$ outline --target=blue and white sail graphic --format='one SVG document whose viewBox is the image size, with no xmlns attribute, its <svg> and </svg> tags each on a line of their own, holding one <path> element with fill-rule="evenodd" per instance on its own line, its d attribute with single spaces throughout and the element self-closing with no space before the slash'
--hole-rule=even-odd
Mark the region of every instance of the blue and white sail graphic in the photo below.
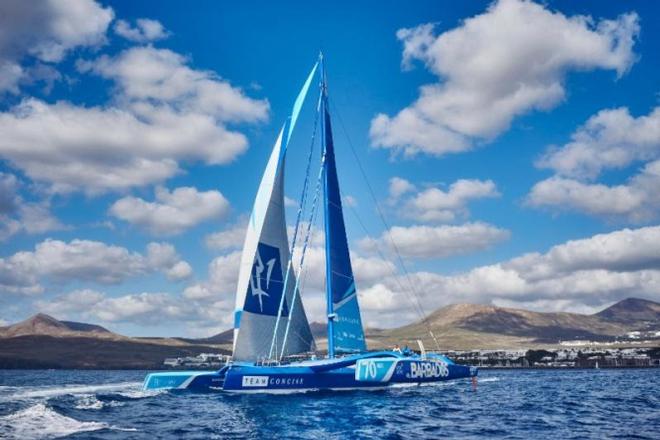
<svg viewBox="0 0 660 440">
<path fill-rule="evenodd" d="M 327 110 L 327 105 L 324 105 L 325 160 L 324 167 L 325 211 L 326 250 L 328 310 L 329 319 L 333 321 L 329 325 L 332 334 L 330 335 L 334 349 L 331 353 L 351 353 L 365 351 L 366 345 L 353 273 L 350 258 L 344 222 L 341 197 L 336 168 L 334 149 L 330 116 Z"/>
<path fill-rule="evenodd" d="M 246 232 L 237 287 L 234 317 L 234 335 L 233 358 L 240 361 L 255 361 L 268 357 L 275 330 L 278 312 L 283 294 L 284 298 L 282 316 L 288 316 L 288 304 L 292 304 L 296 282 L 292 272 L 287 278 L 284 287 L 284 278 L 290 259 L 284 208 L 284 171 L 287 146 L 301 108 L 317 69 L 315 65 L 302 88 L 294 104 L 291 115 L 282 128 L 273 149 L 261 181 Z M 285 346 L 284 355 L 309 351 L 313 348 L 314 342 L 306 315 L 302 304 L 296 304 L 292 312 L 288 341 L 284 344 L 285 326 L 279 326 L 275 340 L 278 347 Z"/>
</svg>

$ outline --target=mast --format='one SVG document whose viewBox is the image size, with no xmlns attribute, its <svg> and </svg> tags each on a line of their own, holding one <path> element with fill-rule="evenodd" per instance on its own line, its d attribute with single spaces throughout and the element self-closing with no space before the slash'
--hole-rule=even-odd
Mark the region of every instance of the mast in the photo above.
<svg viewBox="0 0 660 440">
<path fill-rule="evenodd" d="M 328 343 L 328 357 L 332 359 L 335 355 L 334 338 L 334 320 L 336 316 L 333 305 L 332 296 L 331 256 L 330 241 L 329 203 L 328 190 L 328 171 L 325 165 L 323 171 L 324 201 L 324 223 L 326 239 L 325 241 L 326 267 L 326 302 L 328 325 L 327 323 Z M 319 58 L 321 82 L 320 81 L 321 93 L 322 120 L 321 127 L 321 138 L 325 154 L 327 154 L 327 137 L 326 126 L 327 104 L 327 89 L 324 58 L 321 51 Z"/>
</svg>

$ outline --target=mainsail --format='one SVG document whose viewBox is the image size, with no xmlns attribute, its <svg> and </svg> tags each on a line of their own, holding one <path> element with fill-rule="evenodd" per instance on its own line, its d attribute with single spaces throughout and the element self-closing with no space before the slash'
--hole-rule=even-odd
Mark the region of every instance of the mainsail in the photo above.
<svg viewBox="0 0 660 440">
<path fill-rule="evenodd" d="M 279 133 L 260 184 L 247 229 L 240 267 L 235 306 L 233 359 L 240 361 L 256 361 L 268 357 L 276 326 L 281 299 L 284 293 L 284 300 L 281 316 L 288 317 L 289 311 L 288 304 L 292 304 L 296 282 L 292 271 L 285 277 L 290 258 L 284 208 L 284 168 L 287 145 L 317 68 L 318 62 L 313 68 L 295 101 L 292 112 Z M 286 347 L 284 355 L 312 351 L 314 341 L 304 309 L 298 298 L 296 306 L 292 308 L 286 345 L 283 340 L 285 332 L 284 326 L 280 326 L 275 337 L 276 345 Z"/>
<path fill-rule="evenodd" d="M 330 116 L 327 107 L 327 96 L 323 104 L 325 153 L 324 174 L 326 253 L 326 280 L 328 319 L 328 345 L 330 358 L 336 353 L 353 353 L 367 350 L 359 308 L 356 288 L 350 258 L 343 215 L 341 197 L 336 167 Z"/>
</svg>

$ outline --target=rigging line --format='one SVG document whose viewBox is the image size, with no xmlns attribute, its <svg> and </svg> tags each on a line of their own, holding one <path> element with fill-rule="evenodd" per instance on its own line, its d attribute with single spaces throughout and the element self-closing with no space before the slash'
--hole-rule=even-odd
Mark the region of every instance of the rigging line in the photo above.
<svg viewBox="0 0 660 440">
<path fill-rule="evenodd" d="M 308 222 L 306 234 L 301 253 L 301 257 L 296 278 L 293 294 L 292 309 L 295 304 L 295 300 L 299 290 L 300 275 L 304 266 L 304 260 L 310 239 L 312 227 L 315 221 L 315 217 L 318 211 L 318 202 L 321 186 L 326 155 L 325 148 L 322 153 L 318 178 L 317 179 L 315 192 L 311 207 L 310 217 Z M 291 322 L 292 313 L 290 312 L 288 318 L 283 342 L 282 343 L 282 355 L 283 355 Z"/>
<path fill-rule="evenodd" d="M 396 266 L 392 266 L 391 274 L 394 275 L 393 280 L 401 291 L 406 293 L 410 298 L 410 293 L 402 284 L 400 280 L 396 277 L 397 273 Z M 349 207 L 351 211 L 364 231 L 367 235 L 371 235 L 370 231 L 368 230 L 355 209 L 353 207 Z M 417 313 L 420 318 L 425 318 L 423 311 L 419 307 L 417 303 L 411 300 L 413 306 L 413 310 Z M 380 258 L 385 261 L 389 261 L 389 258 L 385 256 L 380 247 L 376 243 L 375 250 Z"/>
<path fill-rule="evenodd" d="M 300 284 L 299 290 L 300 292 L 304 291 L 307 278 L 309 271 L 304 269 L 304 273 L 302 267 L 299 275 L 299 279 L 301 279 Z M 295 330 L 292 330 L 293 334 L 298 337 L 299 340 L 306 342 L 306 340 L 300 333 Z M 311 229 L 310 242 L 312 244 L 314 237 L 315 233 L 315 229 Z M 313 333 L 312 335 L 312 339 L 314 342 L 314 346 L 316 349 L 316 344 L 314 340 Z M 300 295 L 300 300 L 302 305 L 302 295 Z M 282 358 L 284 355 L 284 348 L 282 351 Z M 315 215 L 316 219 L 319 217 Z M 293 310 L 294 305 L 292 305 Z M 311 327 L 310 332 L 311 334 Z M 286 333 L 285 336 L 286 339 Z"/>
<path fill-rule="evenodd" d="M 319 96 L 317 104 L 317 111 L 315 115 L 314 123 L 306 169 L 305 177 L 298 211 L 291 246 L 291 250 L 286 273 L 284 278 L 282 294 L 280 301 L 276 322 L 269 352 L 269 359 L 272 358 L 273 350 L 277 343 L 277 335 L 279 324 L 283 310 L 286 294 L 286 288 L 292 265 L 298 233 L 303 211 L 305 207 L 307 195 L 307 191 L 309 184 L 309 178 L 314 149 L 320 111 L 318 110 L 321 96 Z"/>
<path fill-rule="evenodd" d="M 372 187 L 366 175 L 366 173 L 358 156 L 338 110 L 333 105 L 333 109 L 337 115 L 351 150 L 356 160 L 359 169 L 365 182 L 371 197 L 376 207 L 377 212 L 385 228 L 400 265 L 403 270 L 407 280 L 411 287 L 411 291 L 416 302 L 422 313 L 422 320 L 433 339 L 439 351 L 440 349 L 439 345 L 432 331 L 428 322 L 428 318 L 421 307 L 418 294 L 415 289 L 409 273 L 401 256 L 398 247 L 392 238 L 389 226 L 381 210 Z M 329 102 L 326 97 L 326 102 Z"/>
<path fill-rule="evenodd" d="M 300 284 L 299 291 L 301 292 L 306 291 L 306 284 L 309 277 L 310 272 L 308 267 L 302 267 L 300 273 Z M 314 243 L 314 238 L 316 234 L 320 229 L 316 228 L 319 216 L 315 215 L 314 219 L 314 223 L 312 226 L 312 235 L 309 242 Z M 312 333 L 313 346 L 314 350 L 312 351 L 317 351 L 317 344 Z M 325 291 L 325 284 L 323 287 L 323 291 Z M 325 282 L 325 276 L 324 278 L 324 284 Z"/>
</svg>

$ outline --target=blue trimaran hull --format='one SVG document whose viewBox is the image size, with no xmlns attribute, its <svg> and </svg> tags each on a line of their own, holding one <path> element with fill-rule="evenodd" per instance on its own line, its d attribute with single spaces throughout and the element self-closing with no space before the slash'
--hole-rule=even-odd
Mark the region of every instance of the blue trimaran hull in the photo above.
<svg viewBox="0 0 660 440">
<path fill-rule="evenodd" d="M 399 386 L 419 385 L 456 379 L 473 377 L 477 375 L 477 368 L 454 364 L 449 358 L 431 352 L 424 357 L 415 355 L 405 356 L 395 352 L 375 352 L 340 358 L 305 361 L 283 365 L 269 366 L 241 363 L 235 363 L 216 371 L 164 372 L 149 374 L 144 383 L 144 390 L 181 389 L 205 392 L 216 391 L 250 393 L 275 393 L 328 390 L 380 389 Z"/>
</svg>

